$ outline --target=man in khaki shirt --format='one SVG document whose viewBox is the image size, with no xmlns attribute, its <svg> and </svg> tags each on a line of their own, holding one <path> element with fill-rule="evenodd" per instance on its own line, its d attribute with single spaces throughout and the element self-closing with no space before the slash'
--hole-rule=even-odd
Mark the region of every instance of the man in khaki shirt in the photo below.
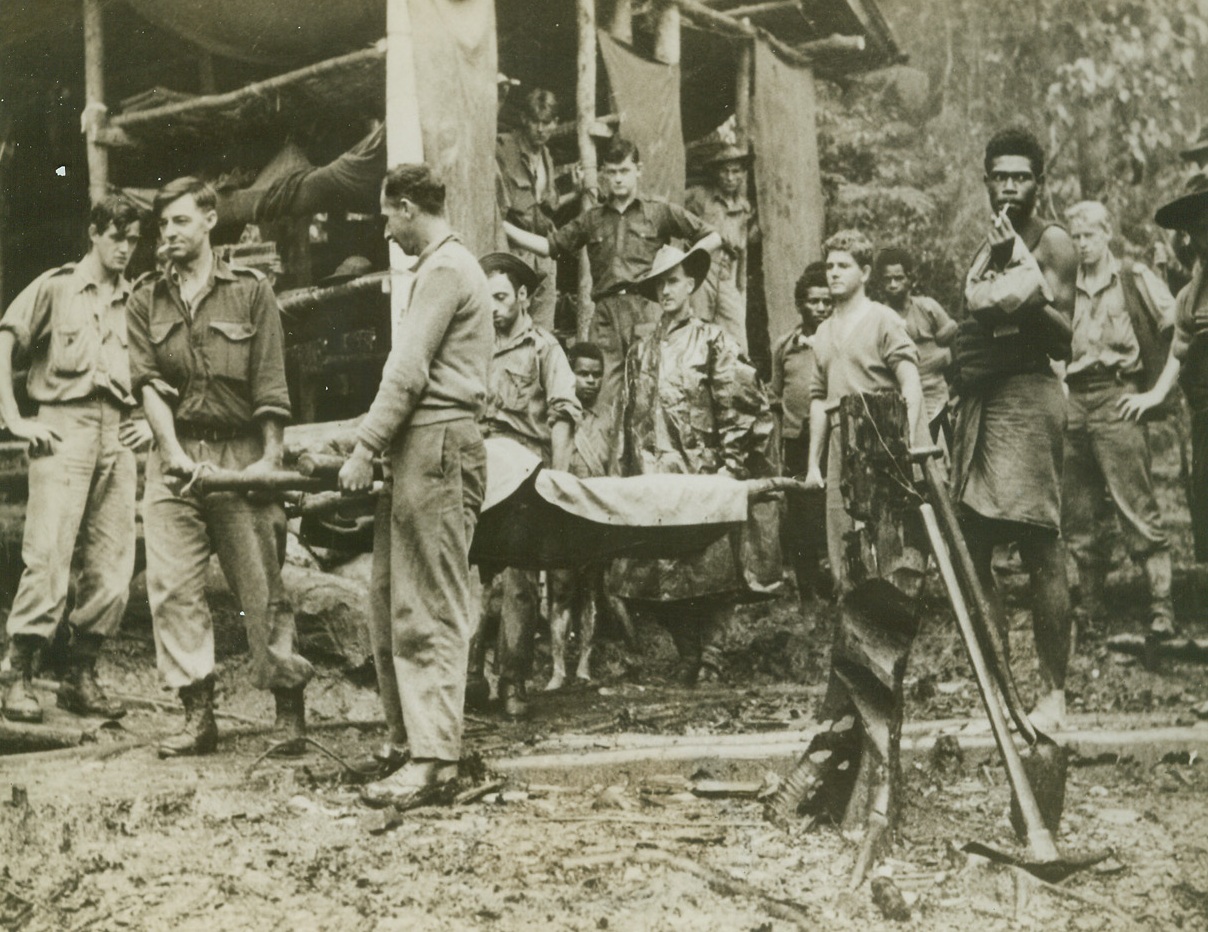
<svg viewBox="0 0 1208 932">
<path fill-rule="evenodd" d="M 1149 331 L 1170 333 L 1174 326 L 1174 300 L 1164 282 L 1139 263 L 1122 263 L 1110 252 L 1111 222 L 1106 206 L 1098 202 L 1080 202 L 1065 213 L 1071 235 L 1081 257 L 1076 282 L 1071 359 L 1066 368 L 1068 395 L 1062 479 L 1062 534 L 1078 566 L 1084 619 L 1091 624 L 1102 621 L 1107 609 L 1103 595 L 1111 547 L 1101 525 L 1116 513 L 1130 557 L 1144 568 L 1150 592 L 1150 633 L 1161 636 L 1173 633 L 1172 566 L 1170 546 L 1154 492 L 1146 424 L 1122 418 L 1118 409 L 1123 397 L 1145 387 L 1141 348 L 1133 315 L 1150 315 Z"/>
<path fill-rule="evenodd" d="M 529 315 L 529 299 L 540 287 L 545 277 L 512 254 L 499 252 L 483 256 L 479 262 L 488 278 L 495 332 L 495 348 L 491 366 L 485 425 L 488 435 L 511 439 L 542 458 L 545 464 L 564 471 L 569 468 L 575 426 L 582 413 L 575 392 L 575 379 L 562 348 L 552 334 L 534 323 Z M 527 714 L 527 681 L 532 665 L 533 639 L 538 622 L 540 593 L 539 572 L 508 566 L 499 573 L 503 597 L 500 612 L 501 635 L 497 657 L 500 669 L 499 690 L 507 717 L 522 718 Z M 470 676 L 483 677 L 479 650 Z"/>
<path fill-rule="evenodd" d="M 90 251 L 80 262 L 47 271 L 17 296 L 0 323 L 0 415 L 11 434 L 30 443 L 29 489 L 22 553 L 25 566 L 8 620 L 11 665 L 18 675 L 5 694 L 2 711 L 9 720 L 40 723 L 43 713 L 30 686 L 36 652 L 52 638 L 66 608 L 73 555 L 78 546 L 82 558 L 75 602 L 67 621 L 73 631 L 69 674 L 58 695 L 58 705 L 76 714 L 118 718 L 125 709 L 107 698 L 95 678 L 95 664 L 105 637 L 116 631 L 124 611 L 134 565 L 136 468 L 130 444 L 139 444 L 146 436 L 127 417 L 133 403 L 128 360 L 125 308 L 130 288 L 122 276 L 141 233 L 138 209 L 123 197 L 109 197 L 92 208 L 89 227 Z M 14 347 L 31 355 L 27 392 L 39 409 L 32 419 L 21 418 L 14 395 L 12 365 Z"/>
<path fill-rule="evenodd" d="M 284 374 L 283 330 L 273 290 L 260 272 L 229 266 L 214 254 L 209 234 L 217 222 L 217 195 L 209 184 L 188 176 L 168 183 L 156 194 L 154 206 L 167 262 L 163 274 L 146 280 L 130 297 L 129 316 L 132 376 L 157 441 L 157 453 L 149 457 L 143 502 L 148 591 L 160 670 L 169 686 L 177 689 L 187 714 L 183 729 L 159 743 L 160 757 L 209 754 L 216 749 L 218 735 L 214 717 L 215 657 L 213 625 L 205 595 L 206 569 L 214 553 L 240 606 L 247 634 L 253 685 L 273 692 L 282 754 L 305 751 L 304 689 L 314 670 L 297 651 L 294 617 L 280 574 L 285 517 L 281 504 L 233 492 L 200 493 L 191 481 L 213 467 L 253 474 L 281 468 L 284 424 L 291 412 Z"/>
</svg>

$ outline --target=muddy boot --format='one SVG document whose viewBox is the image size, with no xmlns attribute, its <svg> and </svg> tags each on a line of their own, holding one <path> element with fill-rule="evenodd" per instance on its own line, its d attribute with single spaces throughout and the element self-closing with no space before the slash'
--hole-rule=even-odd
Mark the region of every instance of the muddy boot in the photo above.
<svg viewBox="0 0 1208 932">
<path fill-rule="evenodd" d="M 1172 593 L 1172 561 L 1170 551 L 1164 549 L 1150 554 L 1145 561 L 1145 570 L 1150 594 L 1151 612 L 1150 636 L 1160 639 L 1171 638 L 1175 633 L 1175 626 Z"/>
<path fill-rule="evenodd" d="M 42 638 L 29 635 L 14 635 L 10 642 L 10 661 L 15 678 L 5 693 L 2 708 L 4 717 L 13 722 L 42 723 L 43 713 L 32 686 L 33 664 L 38 651 L 44 643 Z"/>
<path fill-rule="evenodd" d="M 276 714 L 274 729 L 274 739 L 277 745 L 272 752 L 274 756 L 300 756 L 306 752 L 306 733 L 304 687 L 299 686 L 291 688 L 274 688 L 272 692 L 275 700 Z"/>
<path fill-rule="evenodd" d="M 216 749 L 218 736 L 214 715 L 214 678 L 210 676 L 202 680 L 181 688 L 179 692 L 185 710 L 186 718 L 182 731 L 163 740 L 158 747 L 159 758 L 203 755 L 211 753 Z"/>
<path fill-rule="evenodd" d="M 67 673 L 57 696 L 57 706 L 78 716 L 92 716 L 115 720 L 126 715 L 126 709 L 121 702 L 109 699 L 96 679 L 95 666 L 103 639 L 95 635 L 78 634 L 73 644 Z"/>
</svg>

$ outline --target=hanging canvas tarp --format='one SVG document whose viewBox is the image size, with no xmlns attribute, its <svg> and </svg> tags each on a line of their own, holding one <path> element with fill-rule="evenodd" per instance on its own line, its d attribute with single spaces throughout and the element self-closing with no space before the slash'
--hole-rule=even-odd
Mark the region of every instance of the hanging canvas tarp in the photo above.
<svg viewBox="0 0 1208 932">
<path fill-rule="evenodd" d="M 763 240 L 762 255 L 769 333 L 772 342 L 792 329 L 799 321 L 793 298 L 795 283 L 808 263 L 821 258 L 820 253 L 824 223 L 824 204 L 815 125 L 816 101 L 813 73 L 808 69 L 792 67 L 782 62 L 764 43 L 755 42 L 752 113 L 755 160 L 754 175 Z"/>
<path fill-rule="evenodd" d="M 685 183 L 685 158 L 680 109 L 680 67 L 650 61 L 640 57 L 602 31 L 599 42 L 612 93 L 614 110 L 620 116 L 620 133 L 638 146 L 643 162 L 641 188 L 644 193 L 659 195 L 677 203 L 683 202 Z"/>
<path fill-rule="evenodd" d="M 411 0 L 410 6 L 414 44 L 414 54 L 425 159 L 441 173 L 446 183 L 449 220 L 468 248 L 477 255 L 491 251 L 495 244 L 495 150 L 497 51 L 493 0 Z"/>
</svg>

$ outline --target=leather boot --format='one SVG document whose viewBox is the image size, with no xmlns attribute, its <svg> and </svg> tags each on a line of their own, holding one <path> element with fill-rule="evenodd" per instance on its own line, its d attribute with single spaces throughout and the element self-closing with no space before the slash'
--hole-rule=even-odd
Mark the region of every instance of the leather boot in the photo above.
<svg viewBox="0 0 1208 932">
<path fill-rule="evenodd" d="M 157 751 L 160 758 L 203 755 L 211 753 L 216 749 L 218 735 L 213 713 L 214 705 L 214 678 L 210 676 L 179 690 L 186 716 L 184 727 L 180 732 L 161 741 Z"/>
<path fill-rule="evenodd" d="M 276 756 L 300 756 L 306 752 L 306 734 L 304 688 L 300 686 L 291 688 L 276 688 L 272 690 L 276 708 L 275 731 L 274 741 L 283 742 L 272 752 Z"/>
<path fill-rule="evenodd" d="M 95 716 L 113 720 L 119 719 L 127 713 L 123 704 L 107 697 L 96 678 L 95 666 L 102 639 L 94 635 L 80 634 L 74 640 L 67 673 L 57 697 L 57 706 L 79 716 Z"/>
<path fill-rule="evenodd" d="M 1170 550 L 1164 549 L 1151 553 L 1146 559 L 1144 567 L 1149 589 L 1151 609 L 1151 621 L 1149 632 L 1152 636 L 1163 638 L 1175 635 L 1175 625 L 1172 595 L 1172 562 Z"/>
<path fill-rule="evenodd" d="M 42 709 L 32 687 L 33 665 L 37 652 L 44 643 L 43 639 L 36 636 L 26 635 L 14 635 L 10 641 L 9 656 L 12 669 L 17 676 L 6 691 L 2 706 L 3 716 L 10 721 L 33 723 L 41 723 L 43 719 Z"/>
</svg>

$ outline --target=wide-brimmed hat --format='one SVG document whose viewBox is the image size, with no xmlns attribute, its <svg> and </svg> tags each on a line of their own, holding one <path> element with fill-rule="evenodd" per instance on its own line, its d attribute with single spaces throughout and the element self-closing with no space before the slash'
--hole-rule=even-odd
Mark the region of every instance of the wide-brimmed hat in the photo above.
<svg viewBox="0 0 1208 932">
<path fill-rule="evenodd" d="M 625 287 L 626 291 L 639 294 L 651 301 L 658 301 L 655 289 L 658 279 L 678 266 L 683 265 L 685 272 L 694 279 L 693 291 L 698 289 L 708 274 L 711 262 L 710 252 L 695 247 L 685 252 L 669 244 L 661 247 L 653 259 L 651 268 Z"/>
<path fill-rule="evenodd" d="M 1187 178 L 1183 195 L 1161 206 L 1155 213 L 1155 220 L 1159 226 L 1174 230 L 1183 230 L 1196 219 L 1208 211 L 1208 173 L 1198 170 Z"/>
<path fill-rule="evenodd" d="M 1179 153 L 1181 158 L 1185 161 L 1192 162 L 1196 162 L 1208 154 L 1208 124 L 1205 124 L 1201 129 L 1198 137 Z"/>
<path fill-rule="evenodd" d="M 525 286 L 530 296 L 545 279 L 545 273 L 539 272 L 515 255 L 505 252 L 493 252 L 480 257 L 479 262 L 482 269 L 488 275 L 497 272 L 501 272 L 512 275 L 519 284 Z"/>
<path fill-rule="evenodd" d="M 367 257 L 356 255 L 348 257 L 339 264 L 333 273 L 319 281 L 319 285 L 326 287 L 342 284 L 365 275 L 373 271 L 373 264 Z"/>
<path fill-rule="evenodd" d="M 724 145 L 703 161 L 704 166 L 709 167 L 730 162 L 740 162 L 745 165 L 751 161 L 752 157 L 749 151 L 736 145 Z"/>
</svg>

